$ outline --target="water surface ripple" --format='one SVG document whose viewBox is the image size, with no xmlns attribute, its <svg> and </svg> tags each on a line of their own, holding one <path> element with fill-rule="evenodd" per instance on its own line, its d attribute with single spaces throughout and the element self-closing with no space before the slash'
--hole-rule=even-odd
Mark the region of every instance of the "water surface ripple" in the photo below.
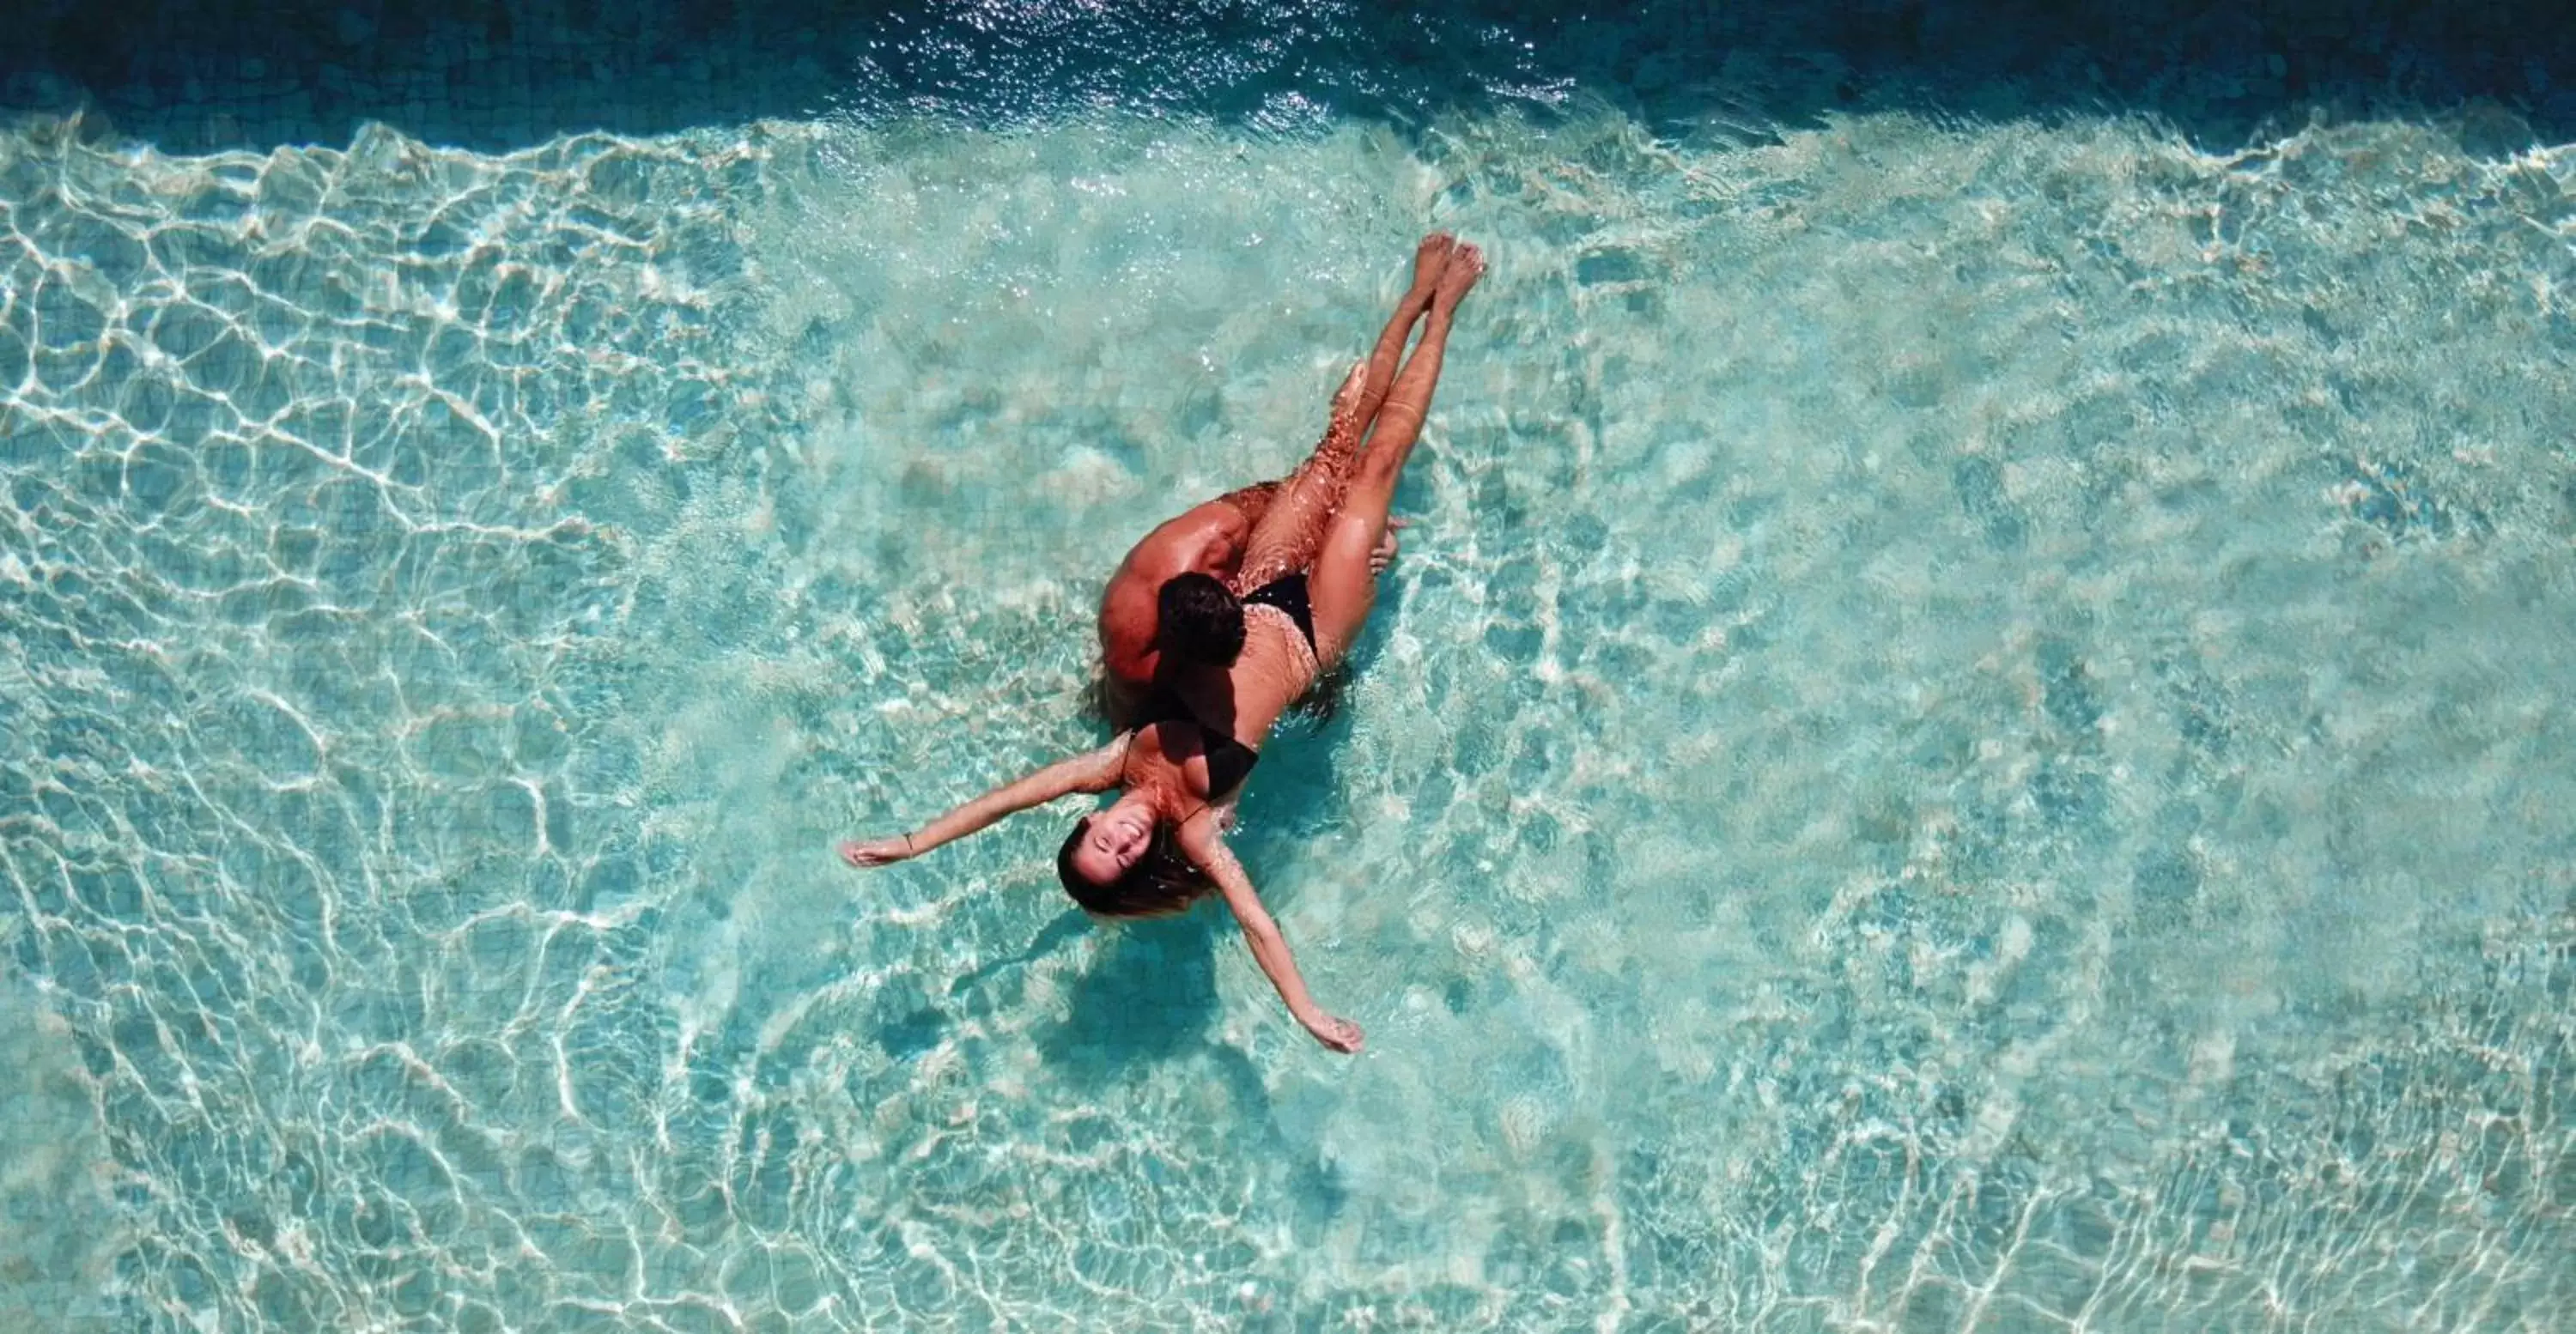
<svg viewBox="0 0 2576 1334">
<path fill-rule="evenodd" d="M 489 157 L 369 130 L 349 149 L 173 157 L 26 121 L 0 138 L 0 1002 L 15 1083 L 0 1143 L 0 1269 L 19 1315 L 64 1330 L 1617 1329 L 2555 1330 L 2576 1301 L 2574 521 L 2576 156 L 2474 157 L 2455 134 L 2398 122 L 2328 125 L 2228 158 L 2127 119 L 1990 126 L 1857 116 L 1775 136 L 1649 135 L 1619 114 L 1451 116 L 1410 137 L 1329 121 L 1290 136 L 1105 112 L 1000 134 L 892 120 L 574 138 Z M 1418 520 L 1341 712 L 1278 739 L 1238 840 L 1322 997 L 1370 1028 L 1366 1057 L 1329 1057 L 1286 1021 L 1217 911 L 1119 931 L 1086 927 L 1051 884 L 1049 817 L 865 878 L 830 860 L 833 837 L 914 820 L 1096 735 L 1078 714 L 1095 582 L 1159 515 L 1295 459 L 1429 224 L 1492 251 L 1402 507 Z"/>
</svg>

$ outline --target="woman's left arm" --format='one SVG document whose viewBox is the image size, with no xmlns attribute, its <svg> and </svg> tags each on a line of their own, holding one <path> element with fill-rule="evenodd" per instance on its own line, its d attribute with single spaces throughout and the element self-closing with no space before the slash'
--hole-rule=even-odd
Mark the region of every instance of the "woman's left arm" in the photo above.
<svg viewBox="0 0 2576 1334">
<path fill-rule="evenodd" d="M 1191 862 L 1215 880 L 1238 923 L 1256 960 L 1294 1016 L 1322 1045 L 1345 1054 L 1360 1050 L 1364 1037 L 1358 1025 L 1323 1011 L 1310 997 L 1282 933 L 1263 905 L 1248 878 L 1216 830 L 1214 819 L 1192 819 L 1179 826 L 1178 843 Z"/>
</svg>

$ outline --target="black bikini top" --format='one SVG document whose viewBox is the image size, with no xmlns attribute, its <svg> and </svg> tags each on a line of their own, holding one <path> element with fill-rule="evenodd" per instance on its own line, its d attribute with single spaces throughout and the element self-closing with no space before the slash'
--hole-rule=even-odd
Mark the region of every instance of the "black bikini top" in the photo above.
<svg viewBox="0 0 2576 1334">
<path fill-rule="evenodd" d="M 1259 760 L 1259 753 L 1227 733 L 1200 720 L 1177 696 L 1167 691 L 1157 691 L 1146 700 L 1136 716 L 1135 725 L 1138 729 L 1159 723 L 1184 722 L 1198 729 L 1208 772 L 1209 801 L 1222 802 L 1240 787 Z"/>
<path fill-rule="evenodd" d="M 1259 760 L 1259 752 L 1197 716 L 1174 692 L 1157 689 L 1142 703 L 1134 719 L 1137 728 L 1164 722 L 1186 722 L 1199 729 L 1208 772 L 1210 802 L 1222 802 L 1240 787 Z M 1300 572 L 1283 576 L 1243 596 L 1243 605 L 1270 605 L 1286 612 L 1314 650 L 1316 642 L 1306 574 Z"/>
</svg>

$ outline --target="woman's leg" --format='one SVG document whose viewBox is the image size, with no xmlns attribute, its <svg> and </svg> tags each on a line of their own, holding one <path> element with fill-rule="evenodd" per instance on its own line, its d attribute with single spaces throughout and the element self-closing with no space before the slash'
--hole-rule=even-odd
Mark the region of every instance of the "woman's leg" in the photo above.
<svg viewBox="0 0 2576 1334">
<path fill-rule="evenodd" d="M 1332 515 L 1340 505 L 1353 460 L 1388 394 L 1416 322 L 1426 313 L 1453 252 L 1455 241 L 1444 233 L 1432 233 L 1418 245 L 1412 284 L 1398 303 L 1369 359 L 1355 367 L 1335 396 L 1327 432 L 1314 454 L 1287 479 L 1253 529 L 1242 564 L 1228 585 L 1239 594 L 1310 565 Z"/>
<path fill-rule="evenodd" d="M 1247 535 L 1251 527 L 1257 526 L 1284 483 L 1275 479 L 1249 485 L 1221 495 L 1208 503 L 1228 506 L 1244 517 Z"/>
<path fill-rule="evenodd" d="M 1439 375 L 1456 305 L 1481 276 L 1485 261 L 1473 245 L 1459 245 L 1439 282 L 1421 342 L 1403 367 L 1378 417 L 1369 443 L 1349 481 L 1340 508 L 1331 519 L 1309 572 L 1309 593 L 1320 663 L 1326 670 L 1338 662 L 1358 636 L 1373 603 L 1375 585 L 1371 557 L 1387 533 L 1392 495 L 1426 418 Z"/>
<path fill-rule="evenodd" d="M 1374 419 L 1395 380 L 1405 350 L 1418 320 L 1427 312 L 1435 294 L 1439 279 L 1454 252 L 1456 240 L 1447 233 L 1435 232 L 1424 236 L 1418 244 L 1411 284 L 1391 316 L 1369 358 L 1357 414 L 1364 424 Z"/>
</svg>

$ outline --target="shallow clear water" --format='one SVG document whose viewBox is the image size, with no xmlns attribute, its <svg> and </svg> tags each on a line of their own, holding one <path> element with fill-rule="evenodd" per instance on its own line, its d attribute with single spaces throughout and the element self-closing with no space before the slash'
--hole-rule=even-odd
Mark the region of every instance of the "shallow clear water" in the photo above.
<svg viewBox="0 0 2576 1334">
<path fill-rule="evenodd" d="M 186 159 L 84 146 L 40 123 L 0 138 L 0 1026 L 15 1081 L 0 1138 L 0 1271 L 19 1310 L 55 1329 L 1599 1328 L 1604 1329 L 2563 1329 L 2576 1297 L 2575 551 L 2576 155 L 2474 160 L 2434 128 L 2348 124 L 2220 160 L 2133 121 L 1978 127 L 1881 116 L 1763 138 L 1654 139 L 1606 112 L 1552 124 L 1453 116 L 1411 140 L 1344 123 L 1284 137 L 1114 114 L 999 135 L 924 124 L 781 124 L 475 157 L 371 131 L 350 150 Z M 1097 735 L 1078 714 L 1096 581 L 1156 518 L 1294 460 L 1431 224 L 1490 248 L 1402 507 L 1417 519 L 1343 711 L 1273 743 L 1237 839 L 1323 1002 L 1370 1029 L 1358 1060 L 1320 1052 L 1285 1018 L 1219 911 L 1118 931 L 1087 926 L 1052 885 L 1053 816 L 864 877 L 832 860 L 835 837 L 902 826 Z"/>
</svg>

